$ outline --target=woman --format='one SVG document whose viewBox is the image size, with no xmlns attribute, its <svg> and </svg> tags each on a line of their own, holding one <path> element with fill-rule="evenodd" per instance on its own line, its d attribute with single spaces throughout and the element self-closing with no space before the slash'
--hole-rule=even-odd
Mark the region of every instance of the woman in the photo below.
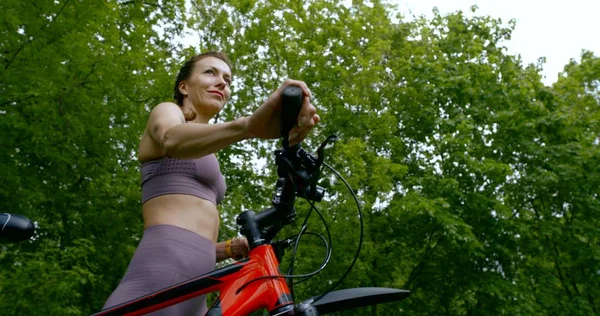
<svg viewBox="0 0 600 316">
<path fill-rule="evenodd" d="M 209 52 L 194 57 L 187 61 L 179 72 L 174 88 L 175 103 L 167 102 L 159 104 L 152 110 L 139 146 L 139 159 L 142 164 L 142 206 L 144 226 L 144 235 L 122 281 L 106 302 L 104 308 L 114 306 L 208 272 L 215 269 L 215 263 L 231 257 L 245 257 L 248 251 L 248 242 L 243 238 L 235 238 L 226 242 L 217 243 L 220 220 L 217 205 L 223 198 L 226 186 L 214 153 L 234 143 L 250 138 L 272 139 L 278 138 L 281 107 L 281 91 L 289 84 L 299 85 L 305 94 L 297 125 L 288 136 L 291 146 L 302 141 L 319 120 L 316 110 L 310 103 L 310 93 L 305 83 L 300 81 L 288 80 L 248 117 L 242 117 L 230 122 L 209 125 L 209 120 L 219 113 L 230 98 L 232 76 L 231 65 L 225 54 L 218 52 Z M 207 310 L 205 298 L 200 297 L 171 306 L 153 315 L 203 315 Z"/>
</svg>

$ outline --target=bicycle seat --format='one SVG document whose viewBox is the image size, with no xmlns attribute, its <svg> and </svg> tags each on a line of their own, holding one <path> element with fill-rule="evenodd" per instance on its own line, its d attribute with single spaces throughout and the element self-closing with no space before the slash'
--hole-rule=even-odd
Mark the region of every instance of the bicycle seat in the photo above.
<svg viewBox="0 0 600 316">
<path fill-rule="evenodd" d="M 6 213 L 0 213 L 0 242 L 16 242 L 26 240 L 33 236 L 35 230 L 34 225 L 31 220 L 24 216 L 16 214 Z"/>
</svg>

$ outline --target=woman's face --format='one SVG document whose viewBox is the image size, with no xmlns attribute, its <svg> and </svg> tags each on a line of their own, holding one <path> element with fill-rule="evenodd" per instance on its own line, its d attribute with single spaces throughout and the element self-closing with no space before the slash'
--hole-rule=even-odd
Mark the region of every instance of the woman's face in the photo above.
<svg viewBox="0 0 600 316">
<path fill-rule="evenodd" d="M 231 93 L 230 86 L 232 78 L 229 66 L 222 60 L 218 58 L 209 56 L 202 59 L 196 62 L 190 78 L 181 82 L 179 88 L 184 96 L 184 105 L 187 99 L 200 116 L 209 119 L 219 112 L 230 98 Z"/>
</svg>

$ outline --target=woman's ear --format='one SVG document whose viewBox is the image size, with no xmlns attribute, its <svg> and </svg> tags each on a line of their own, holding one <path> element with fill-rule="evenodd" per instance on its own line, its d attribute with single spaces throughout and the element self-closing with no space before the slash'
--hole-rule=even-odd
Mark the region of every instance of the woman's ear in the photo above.
<svg viewBox="0 0 600 316">
<path fill-rule="evenodd" d="M 185 81 L 181 81 L 178 86 L 179 91 L 185 96 L 188 94 L 187 87 L 187 83 Z"/>
</svg>

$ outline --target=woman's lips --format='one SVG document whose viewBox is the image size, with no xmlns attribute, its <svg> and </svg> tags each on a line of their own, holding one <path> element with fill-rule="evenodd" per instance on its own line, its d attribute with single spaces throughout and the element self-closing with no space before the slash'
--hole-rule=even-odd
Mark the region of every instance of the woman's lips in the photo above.
<svg viewBox="0 0 600 316">
<path fill-rule="evenodd" d="M 221 97 L 222 100 L 224 97 L 222 93 L 218 91 L 211 90 L 207 92 L 218 95 Z"/>
</svg>

